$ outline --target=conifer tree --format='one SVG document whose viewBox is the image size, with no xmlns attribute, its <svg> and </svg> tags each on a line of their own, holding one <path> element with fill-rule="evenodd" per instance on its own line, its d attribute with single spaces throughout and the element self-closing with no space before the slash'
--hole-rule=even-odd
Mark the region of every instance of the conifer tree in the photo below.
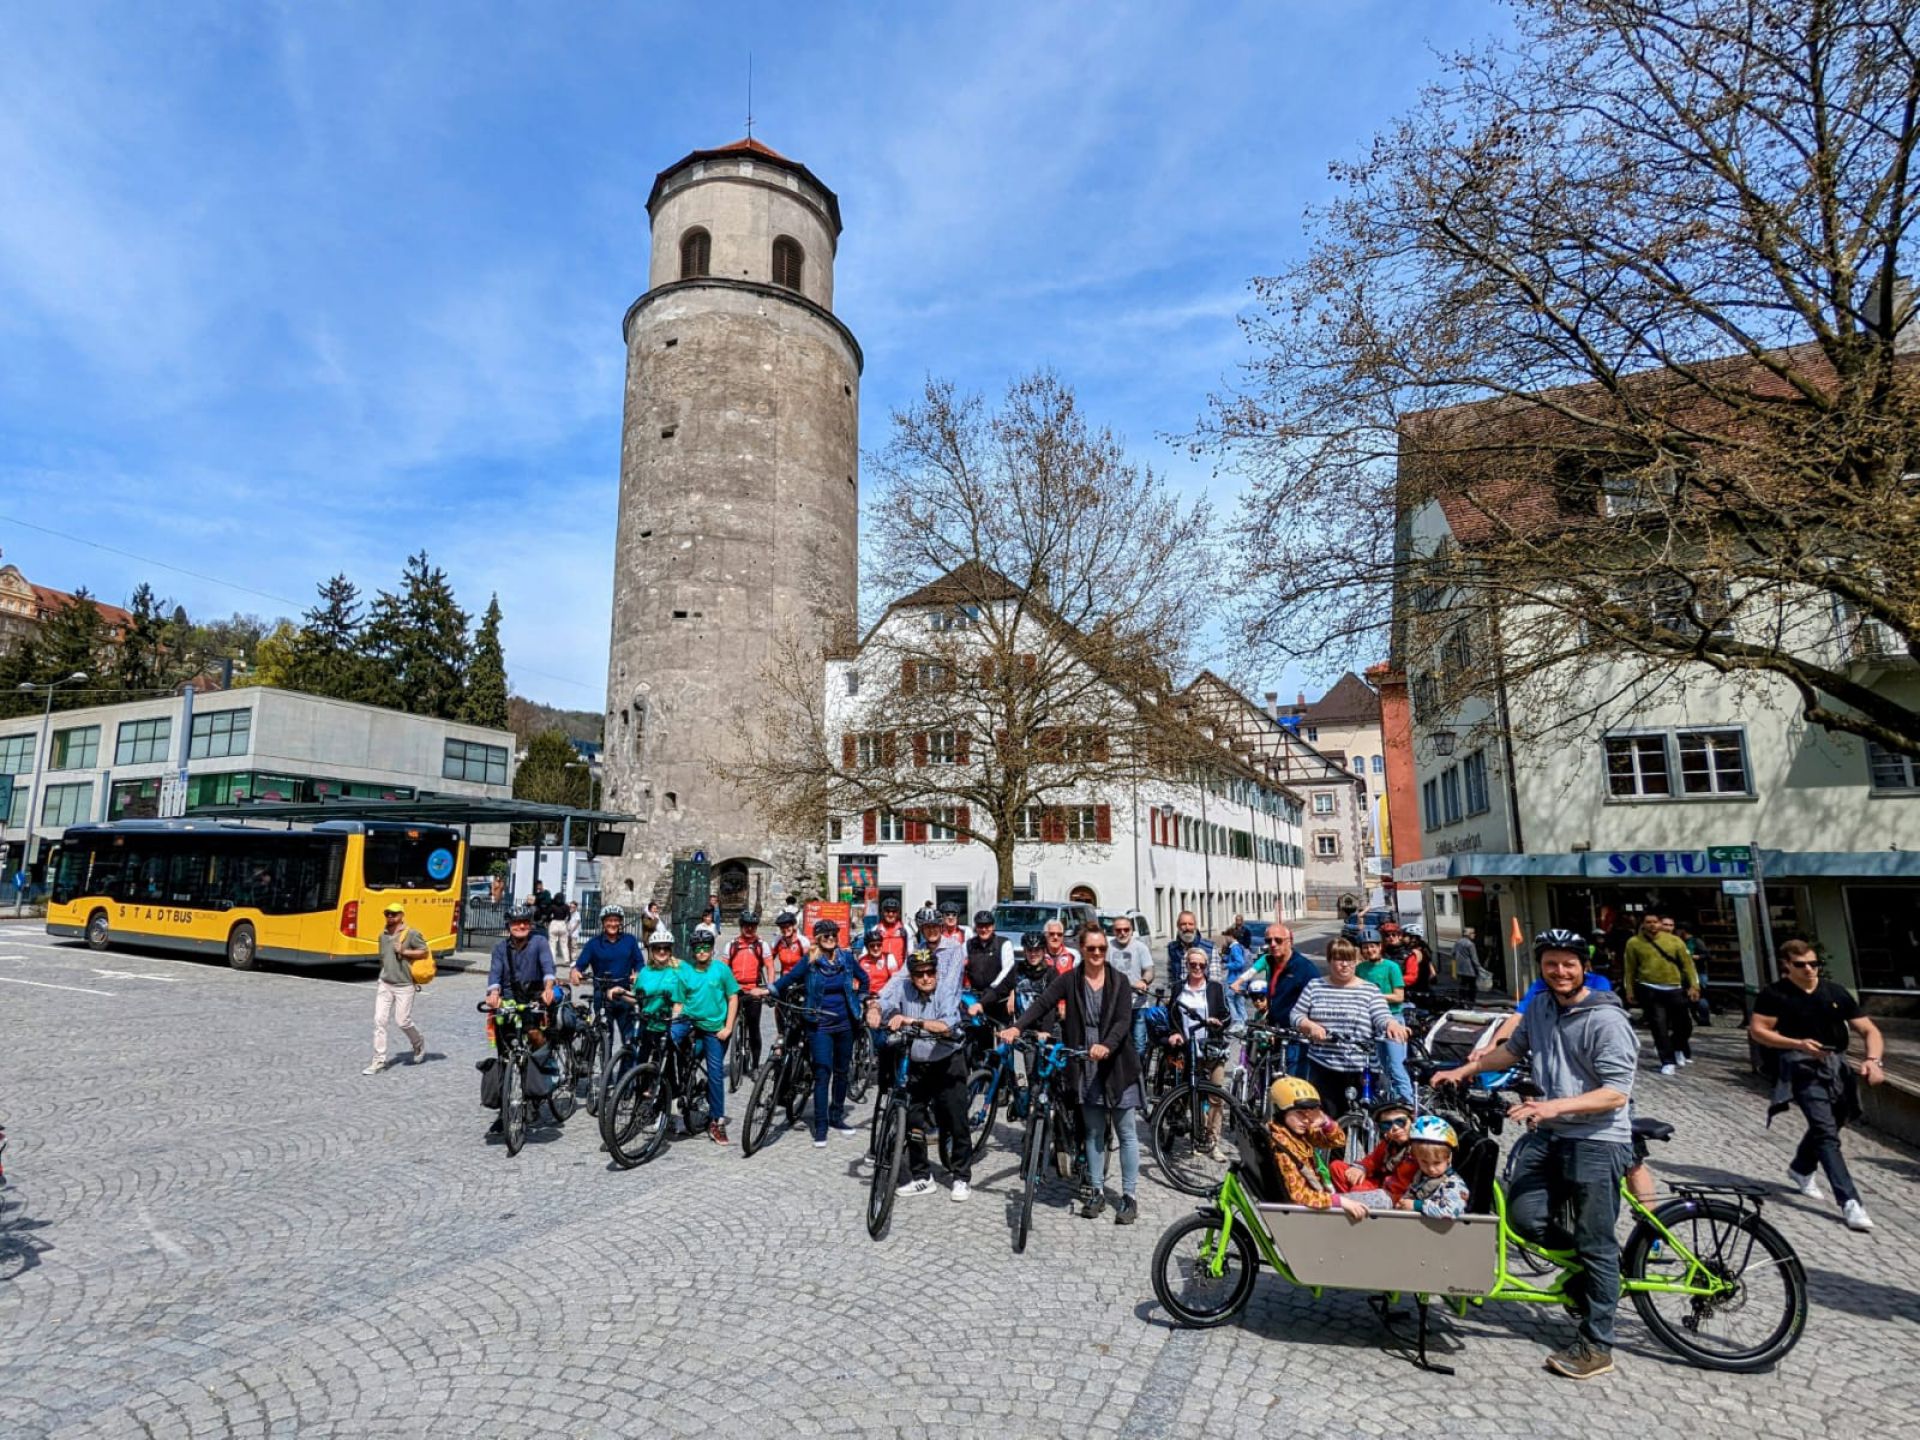
<svg viewBox="0 0 1920 1440">
<path fill-rule="evenodd" d="M 447 719 L 458 718 L 464 697 L 469 617 L 457 604 L 444 571 L 431 565 L 424 550 L 407 560 L 399 593 L 379 592 L 365 629 L 365 648 L 376 663 L 381 692 L 379 701 L 418 715 Z"/>
<path fill-rule="evenodd" d="M 509 687 L 500 635 L 502 616 L 496 592 L 492 597 L 474 640 L 467 667 L 465 692 L 458 718 L 468 723 L 499 729 L 507 729 Z"/>
</svg>

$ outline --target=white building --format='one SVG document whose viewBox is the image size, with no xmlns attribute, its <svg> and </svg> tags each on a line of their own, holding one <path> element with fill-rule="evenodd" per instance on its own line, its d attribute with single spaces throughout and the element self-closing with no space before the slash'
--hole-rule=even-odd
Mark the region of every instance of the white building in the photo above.
<svg viewBox="0 0 1920 1440">
<path fill-rule="evenodd" d="M 186 772 L 186 807 L 240 802 L 317 801 L 330 798 L 409 799 L 430 794 L 510 798 L 515 740 L 511 733 L 266 687 L 245 688 L 0 719 L 0 774 L 13 782 L 3 830 L 11 872 L 31 832 L 38 858 L 70 825 L 156 816 L 166 776 Z M 496 838 L 476 828 L 475 844 L 505 843 L 504 826 Z"/>
<path fill-rule="evenodd" d="M 1551 925 L 1607 935 L 1616 948 L 1647 908 L 1674 915 L 1709 945 L 1711 978 L 1723 999 L 1736 996 L 1746 955 L 1748 985 L 1772 978 L 1770 954 L 1787 937 L 1804 937 L 1820 948 L 1838 982 L 1865 993 L 1920 994 L 1920 764 L 1811 725 L 1785 682 L 1723 678 L 1703 667 L 1646 695 L 1621 666 L 1585 665 L 1576 692 L 1583 699 L 1619 695 L 1556 731 L 1553 723 L 1568 691 L 1544 684 L 1449 711 L 1438 701 L 1448 661 L 1443 648 L 1405 658 L 1412 699 L 1412 732 L 1425 858 L 1395 869 L 1397 883 L 1421 886 L 1430 935 L 1445 940 L 1474 923 L 1510 986 L 1532 963 L 1514 964 L 1514 922 L 1523 938 Z M 1895 657 L 1865 628 L 1814 614 L 1786 634 L 1858 680 L 1912 697 L 1920 690 L 1920 674 L 1903 650 Z M 1471 548 L 1474 514 L 1431 501 L 1411 517 L 1410 543 L 1429 554 L 1443 541 Z M 1491 724 L 1501 702 L 1529 720 L 1525 726 Z M 1770 604 L 1766 619 L 1735 615 L 1734 625 L 1779 623 Z"/>
<path fill-rule="evenodd" d="M 1188 722 L 1218 747 L 1194 763 L 1191 783 L 1117 772 L 1023 810 L 1014 861 L 1014 894 L 999 896 L 995 855 L 989 844 L 957 838 L 974 823 L 966 805 L 942 803 L 941 789 L 967 767 L 988 763 L 978 736 L 992 731 L 983 716 L 953 713 L 940 723 L 953 728 L 900 737 L 876 711 L 886 678 L 935 632 L 954 644 L 956 619 L 930 588 L 893 604 L 854 653 L 828 660 L 824 710 L 831 752 L 844 751 L 847 767 L 881 766 L 907 777 L 925 770 L 926 796 L 895 811 L 875 805 L 841 809 L 829 822 L 827 863 L 830 890 L 856 901 L 896 898 L 909 914 L 924 901 L 953 902 L 965 914 L 1004 898 L 1081 900 L 1108 911 L 1139 910 L 1156 936 L 1168 935 L 1180 910 L 1193 910 L 1209 934 L 1242 916 L 1249 919 L 1297 916 L 1304 901 L 1303 800 L 1281 778 L 1279 767 L 1199 714 Z"/>
</svg>

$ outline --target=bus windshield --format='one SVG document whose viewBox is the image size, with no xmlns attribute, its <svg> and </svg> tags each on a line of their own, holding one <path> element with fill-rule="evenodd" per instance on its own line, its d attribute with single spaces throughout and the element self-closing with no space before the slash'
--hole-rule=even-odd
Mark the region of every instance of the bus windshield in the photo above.
<svg viewBox="0 0 1920 1440">
<path fill-rule="evenodd" d="M 459 835 L 450 829 L 409 828 L 367 831 L 363 864 L 365 885 L 370 889 L 396 889 L 450 892 L 455 886 Z"/>
</svg>

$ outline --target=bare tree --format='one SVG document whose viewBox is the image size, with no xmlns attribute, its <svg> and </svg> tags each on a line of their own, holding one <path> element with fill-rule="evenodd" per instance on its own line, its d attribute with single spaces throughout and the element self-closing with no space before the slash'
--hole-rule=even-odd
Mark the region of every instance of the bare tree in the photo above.
<svg viewBox="0 0 1920 1440">
<path fill-rule="evenodd" d="M 1315 218 L 1315 243 L 1300 265 L 1255 283 L 1263 305 L 1246 326 L 1258 351 L 1240 391 L 1217 398 L 1199 441 L 1249 477 L 1243 538 L 1268 560 L 1239 620 L 1259 648 L 1335 660 L 1388 647 L 1417 673 L 1433 650 L 1451 653 L 1424 678 L 1462 695 L 1535 679 L 1582 707 L 1605 699 L 1571 681 L 1604 673 L 1611 688 L 1653 687 L 1712 672 L 1793 694 L 1809 722 L 1920 756 L 1920 707 L 1882 682 L 1887 666 L 1920 661 L 1920 379 L 1911 293 L 1898 276 L 1917 198 L 1911 162 L 1920 132 L 1920 0 L 1521 0 L 1513 42 L 1455 58 L 1448 76 L 1355 162 L 1333 168 L 1343 193 Z M 1432 504 L 1443 512 L 1457 545 L 1436 548 L 1412 524 Z M 1368 528 L 1366 516 L 1399 517 L 1393 536 Z"/>
<path fill-rule="evenodd" d="M 1089 798 L 1136 779 L 1173 774 L 1198 754 L 1228 757 L 1180 718 L 1171 684 L 1208 612 L 1210 511 L 1204 501 L 1182 502 L 1151 470 L 1129 459 L 1112 432 L 1088 426 L 1068 385 L 1045 373 L 1015 380 L 998 410 L 930 381 L 919 403 L 894 415 L 891 441 L 868 465 L 876 480 L 862 569 L 868 606 L 880 617 L 864 637 L 844 636 L 833 651 L 828 694 L 807 694 L 799 655 L 782 656 L 769 679 L 793 705 L 771 707 L 739 736 L 748 759 L 728 772 L 788 832 L 820 836 L 829 815 L 864 816 L 871 825 L 899 823 L 906 839 L 977 842 L 994 850 L 1002 895 L 1014 885 L 1014 848 L 1021 840 L 1096 843 L 1110 839 L 1107 805 Z"/>
</svg>

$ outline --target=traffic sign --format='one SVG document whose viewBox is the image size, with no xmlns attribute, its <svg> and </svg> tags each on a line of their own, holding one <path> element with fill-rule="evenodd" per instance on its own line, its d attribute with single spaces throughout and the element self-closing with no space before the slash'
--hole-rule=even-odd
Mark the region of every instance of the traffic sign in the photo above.
<svg viewBox="0 0 1920 1440">
<path fill-rule="evenodd" d="M 1722 887 L 1723 893 L 1729 896 L 1752 896 L 1757 894 L 1758 887 L 1757 882 L 1751 879 L 1727 879 L 1722 881 Z"/>
<path fill-rule="evenodd" d="M 1480 879 L 1468 878 L 1460 881 L 1458 885 L 1458 894 L 1461 899 L 1478 899 L 1483 898 L 1485 891 L 1484 883 Z"/>
<path fill-rule="evenodd" d="M 692 857 L 693 864 L 704 864 L 708 863 L 708 858 L 705 850 L 696 850 Z"/>
<path fill-rule="evenodd" d="M 1749 864 L 1752 860 L 1752 848 L 1747 845 L 1730 845 L 1726 846 L 1709 846 L 1707 852 L 1709 861 L 1716 863 L 1730 863 Z"/>
</svg>

